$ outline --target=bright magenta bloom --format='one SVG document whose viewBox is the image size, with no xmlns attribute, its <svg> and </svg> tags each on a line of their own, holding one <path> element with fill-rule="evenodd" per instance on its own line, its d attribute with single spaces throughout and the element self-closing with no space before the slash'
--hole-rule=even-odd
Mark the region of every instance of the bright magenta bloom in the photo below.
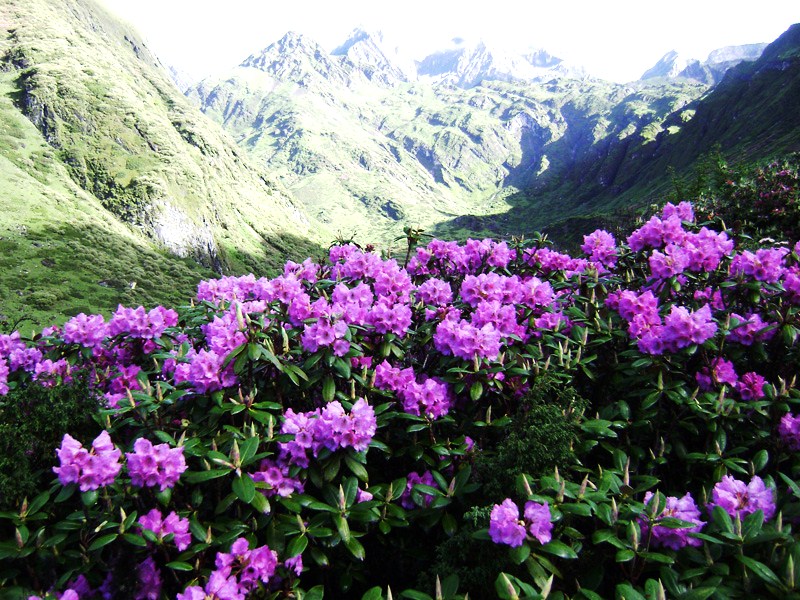
<svg viewBox="0 0 800 600">
<path fill-rule="evenodd" d="M 767 488 L 760 476 L 754 476 L 748 484 L 735 479 L 727 474 L 715 486 L 712 493 L 712 501 L 708 507 L 720 506 L 732 517 L 743 518 L 759 510 L 763 511 L 765 520 L 769 520 L 774 516 L 776 508 L 773 489 Z"/>
</svg>

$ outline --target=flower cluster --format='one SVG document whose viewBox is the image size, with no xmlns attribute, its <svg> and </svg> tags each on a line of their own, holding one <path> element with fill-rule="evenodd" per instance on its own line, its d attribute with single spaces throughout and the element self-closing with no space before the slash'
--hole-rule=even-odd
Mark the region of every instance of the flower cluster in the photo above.
<svg viewBox="0 0 800 600">
<path fill-rule="evenodd" d="M 782 440 L 790 449 L 795 451 L 800 450 L 800 416 L 796 416 L 790 413 L 786 413 L 781 419 L 778 429 L 778 433 Z"/>
<path fill-rule="evenodd" d="M 524 509 L 524 518 L 520 519 L 519 510 L 516 504 L 507 497 L 502 503 L 494 505 L 490 517 L 489 535 L 496 544 L 504 544 L 513 547 L 521 546 L 528 534 L 544 545 L 552 540 L 552 519 L 548 503 L 526 502 Z"/>
<path fill-rule="evenodd" d="M 691 495 L 688 493 L 680 498 L 668 496 L 664 507 L 658 514 L 649 514 L 650 519 L 642 517 L 639 521 L 644 539 L 650 534 L 654 546 L 661 546 L 677 550 L 687 546 L 699 546 L 703 543 L 699 539 L 688 534 L 701 532 L 706 523 L 700 519 L 701 514 Z M 651 492 L 646 492 L 644 499 L 645 508 L 649 511 L 655 510 L 655 501 L 658 497 Z M 666 526 L 660 523 L 663 518 L 673 518 L 693 524 L 684 526 Z"/>
<path fill-rule="evenodd" d="M 452 396 L 447 384 L 433 378 L 421 378 L 418 382 L 412 368 L 401 369 L 390 365 L 388 361 L 384 361 L 375 368 L 375 388 L 393 391 L 402 402 L 405 413 L 417 415 L 424 415 L 432 419 L 437 419 L 447 414 L 452 404 Z"/>
<path fill-rule="evenodd" d="M 80 443 L 68 434 L 64 435 L 61 446 L 56 452 L 61 466 L 52 468 L 62 485 L 77 483 L 82 492 L 93 490 L 112 484 L 119 473 L 122 466 L 119 460 L 122 452 L 114 446 L 107 431 L 103 430 L 93 441 L 91 452 L 86 450 Z"/>
<path fill-rule="evenodd" d="M 153 339 L 161 337 L 167 328 L 176 326 L 178 322 L 178 313 L 171 309 L 166 309 L 160 306 L 147 311 L 141 306 L 135 309 L 124 307 L 120 305 L 108 323 L 107 333 L 112 336 L 123 335 L 130 338 Z"/>
<path fill-rule="evenodd" d="M 350 447 L 359 452 L 366 450 L 376 431 L 377 425 L 374 409 L 361 397 L 353 405 L 348 416 L 340 402 L 336 401 L 329 403 L 323 408 L 308 412 L 295 413 L 291 408 L 286 411 L 281 429 L 281 434 L 294 434 L 294 440 L 281 443 L 281 457 L 289 463 L 304 467 L 308 467 L 309 449 L 316 458 L 324 447 L 332 452 L 340 448 Z"/>
<path fill-rule="evenodd" d="M 155 508 L 139 518 L 138 522 L 141 527 L 154 533 L 159 541 L 163 541 L 167 536 L 172 535 L 172 539 L 178 550 L 182 551 L 189 547 L 191 540 L 191 535 L 189 532 L 189 519 L 182 518 L 173 511 L 165 518 L 163 516 L 160 510 Z"/>
<path fill-rule="evenodd" d="M 161 491 L 174 486 L 178 481 L 181 475 L 187 468 L 183 454 L 183 447 L 171 448 L 165 443 L 154 446 L 147 438 L 138 438 L 133 445 L 134 453 L 126 453 L 128 472 L 133 485 L 139 487 L 152 487 L 159 486 Z"/>
<path fill-rule="evenodd" d="M 712 500 L 709 504 L 709 508 L 719 506 L 732 517 L 741 519 L 759 510 L 763 512 L 765 520 L 769 520 L 774 516 L 776 509 L 774 494 L 773 490 L 767 487 L 760 477 L 754 476 L 748 484 L 735 479 L 727 474 L 714 487 L 712 491 Z"/>
<path fill-rule="evenodd" d="M 205 587 L 191 586 L 176 596 L 178 600 L 203 600 L 210 598 L 221 600 L 243 600 L 252 592 L 258 589 L 259 585 L 268 583 L 275 573 L 278 563 L 277 554 L 267 546 L 249 549 L 249 542 L 244 538 L 238 538 L 231 546 L 229 553 L 217 553 L 215 566 Z"/>
<path fill-rule="evenodd" d="M 288 497 L 295 493 L 302 493 L 304 488 L 303 484 L 299 479 L 290 476 L 290 465 L 284 462 L 280 462 L 268 459 L 263 459 L 260 464 L 258 471 L 248 474 L 254 481 L 266 483 L 269 487 L 266 489 L 262 489 L 262 493 L 268 497 L 276 495 L 283 497 Z"/>
</svg>

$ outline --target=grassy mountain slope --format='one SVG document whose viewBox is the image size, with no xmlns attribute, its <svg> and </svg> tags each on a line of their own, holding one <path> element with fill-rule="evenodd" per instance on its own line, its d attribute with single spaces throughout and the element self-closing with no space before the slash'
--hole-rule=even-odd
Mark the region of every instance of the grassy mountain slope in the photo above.
<svg viewBox="0 0 800 600">
<path fill-rule="evenodd" d="M 274 273 L 288 257 L 306 256 L 319 250 L 315 240 L 330 240 L 330 234 L 311 221 L 279 185 L 253 166 L 225 133 L 188 103 L 172 85 L 142 41 L 92 0 L 5 0 L 0 8 L 0 322 L 27 318 L 40 326 L 80 312 L 113 310 L 117 304 L 185 303 L 199 280 L 220 272 Z"/>
<path fill-rule="evenodd" d="M 313 237 L 317 229 L 288 195 L 251 165 L 238 148 L 221 131 L 193 108 L 176 90 L 138 36 L 91 0 L 10 0 L 3 5 L 4 38 L 3 69 L 13 74 L 15 105 L 30 119 L 54 150 L 56 159 L 65 165 L 72 179 L 111 212 L 178 255 L 190 256 L 219 271 L 244 269 L 245 255 L 264 261 L 280 246 L 283 233 L 301 237 Z"/>
<path fill-rule="evenodd" d="M 0 316 L 0 322 L 6 320 L 11 324 L 21 319 L 24 328 L 64 321 L 67 316 L 104 309 L 108 312 L 118 304 L 151 306 L 160 303 L 182 304 L 187 303 L 198 280 L 214 274 L 191 259 L 180 259 L 157 248 L 143 236 L 121 223 L 92 196 L 75 184 L 39 131 L 12 104 L 9 95 L 14 89 L 13 73 L 0 73 Z"/>
</svg>

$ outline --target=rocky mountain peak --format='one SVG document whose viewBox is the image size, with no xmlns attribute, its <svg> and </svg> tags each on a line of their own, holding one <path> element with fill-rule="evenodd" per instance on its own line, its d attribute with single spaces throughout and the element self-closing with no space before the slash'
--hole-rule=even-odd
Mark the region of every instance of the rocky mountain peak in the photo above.
<svg viewBox="0 0 800 600">
<path fill-rule="evenodd" d="M 583 70 L 568 67 L 560 59 L 543 50 L 534 50 L 523 54 L 481 41 L 473 44 L 460 44 L 453 48 L 431 54 L 418 63 L 418 71 L 419 75 L 463 88 L 473 87 L 485 80 L 516 81 L 540 81 L 552 78 L 555 74 L 567 77 L 584 77 Z"/>
<path fill-rule="evenodd" d="M 371 82 L 392 86 L 402 82 L 416 80 L 416 69 L 412 60 L 403 56 L 397 47 L 393 47 L 385 38 L 382 32 L 378 31 L 374 32 L 356 28 L 344 43 L 332 51 L 331 55 L 341 57 L 346 66 L 362 73 Z"/>
<path fill-rule="evenodd" d="M 735 46 L 728 46 L 714 50 L 709 55 L 706 61 L 706 65 L 716 65 L 734 61 L 744 61 L 742 60 L 752 61 L 758 59 L 768 44 L 764 43 L 750 44 Z"/>
<path fill-rule="evenodd" d="M 301 85 L 309 85 L 312 79 L 322 78 L 334 82 L 347 83 L 349 79 L 347 73 L 343 70 L 338 61 L 332 59 L 328 53 L 316 42 L 307 36 L 299 33 L 290 31 L 281 38 L 258 53 L 253 54 L 243 61 L 240 66 L 258 69 L 267 73 L 276 79 L 293 81 Z"/>
<path fill-rule="evenodd" d="M 690 64 L 691 60 L 682 56 L 675 50 L 670 50 L 660 58 L 655 65 L 643 73 L 640 79 L 645 80 L 663 77 L 674 78 Z"/>
<path fill-rule="evenodd" d="M 644 80 L 660 78 L 679 78 L 692 79 L 710 85 L 714 85 L 720 81 L 728 70 L 744 61 L 753 61 L 759 58 L 768 44 L 748 44 L 737 46 L 729 46 L 712 51 L 704 63 L 697 59 L 687 59 L 674 50 L 667 53 L 652 67 L 643 74 L 640 79 Z"/>
</svg>

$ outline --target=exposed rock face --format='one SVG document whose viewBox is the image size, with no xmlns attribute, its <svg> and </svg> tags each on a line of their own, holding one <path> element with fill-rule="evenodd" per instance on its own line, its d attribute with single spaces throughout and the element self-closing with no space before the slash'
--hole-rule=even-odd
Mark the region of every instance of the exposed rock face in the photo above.
<svg viewBox="0 0 800 600">
<path fill-rule="evenodd" d="M 381 32 L 370 33 L 360 29 L 356 29 L 345 43 L 333 50 L 332 56 L 342 56 L 346 65 L 359 72 L 368 80 L 377 84 L 387 86 L 394 86 L 404 82 L 414 81 L 417 77 L 416 67 L 413 60 L 402 55 L 398 48 L 388 44 Z"/>
<path fill-rule="evenodd" d="M 744 61 L 753 61 L 759 58 L 767 44 L 747 44 L 749 45 L 732 46 L 721 48 L 711 52 L 706 61 L 702 62 L 696 59 L 687 59 L 673 50 L 664 55 L 657 63 L 643 74 L 640 79 L 644 80 L 660 78 L 675 78 L 679 77 L 695 80 L 710 85 L 714 85 L 720 81 L 728 70 Z"/>
<path fill-rule="evenodd" d="M 541 81 L 555 77 L 583 78 L 586 73 L 581 69 L 569 67 L 560 59 L 551 55 L 542 49 L 525 54 L 520 54 L 489 46 L 482 41 L 474 45 L 461 46 L 432 54 L 418 63 L 418 75 L 427 77 L 438 83 L 444 83 L 464 88 L 473 87 L 486 80 L 499 81 Z"/>
</svg>

